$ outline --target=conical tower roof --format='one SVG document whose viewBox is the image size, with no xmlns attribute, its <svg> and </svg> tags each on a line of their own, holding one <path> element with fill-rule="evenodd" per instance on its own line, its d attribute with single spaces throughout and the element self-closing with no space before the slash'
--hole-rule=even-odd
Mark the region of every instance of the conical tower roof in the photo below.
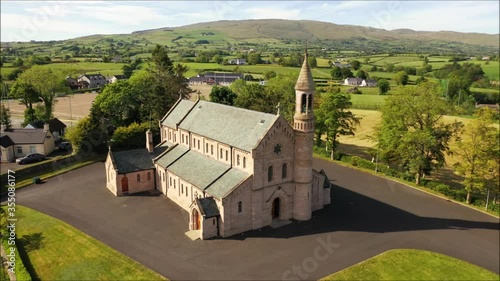
<svg viewBox="0 0 500 281">
<path fill-rule="evenodd" d="M 295 86 L 295 90 L 299 90 L 306 91 L 315 90 L 315 87 L 314 82 L 312 77 L 312 73 L 308 63 L 308 57 L 307 50 L 306 50 L 304 58 L 304 60 L 300 73 Z"/>
</svg>

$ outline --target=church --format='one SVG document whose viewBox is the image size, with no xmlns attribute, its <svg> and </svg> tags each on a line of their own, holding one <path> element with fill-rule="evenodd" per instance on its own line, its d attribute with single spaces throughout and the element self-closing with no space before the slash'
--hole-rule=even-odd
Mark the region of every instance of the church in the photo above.
<svg viewBox="0 0 500 281">
<path fill-rule="evenodd" d="M 154 146 L 151 131 L 146 132 L 146 148 L 116 152 L 109 151 L 105 165 L 107 182 L 106 186 L 115 196 L 123 196 L 139 192 L 156 190 L 177 204 L 189 214 L 188 229 L 198 231 L 199 238 L 226 237 L 293 219 L 303 221 L 311 219 L 312 213 L 330 203 L 330 182 L 324 171 L 314 171 L 313 164 L 314 112 L 312 108 L 315 88 L 306 53 L 303 64 L 295 86 L 296 100 L 293 126 L 279 114 L 269 114 L 200 100 L 194 101 L 179 99 L 160 121 L 161 143 Z"/>
</svg>

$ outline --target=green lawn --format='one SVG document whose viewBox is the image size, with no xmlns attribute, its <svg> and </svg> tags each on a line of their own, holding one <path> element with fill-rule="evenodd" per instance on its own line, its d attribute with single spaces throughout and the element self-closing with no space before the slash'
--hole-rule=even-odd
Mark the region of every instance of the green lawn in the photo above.
<svg viewBox="0 0 500 281">
<path fill-rule="evenodd" d="M 16 232 L 18 239 L 18 245 L 21 255 L 29 260 L 29 264 L 28 269 L 32 276 L 36 275 L 38 280 L 165 280 L 165 278 L 140 264 L 69 225 L 57 219 L 23 206 L 17 206 L 18 226 Z"/>
<path fill-rule="evenodd" d="M 64 71 L 69 74 L 71 73 L 74 77 L 75 76 L 85 73 L 89 74 L 100 73 L 105 76 L 108 76 L 118 74 L 123 74 L 122 68 L 124 64 L 122 63 L 112 63 L 90 62 L 78 62 L 76 63 L 55 63 L 44 65 L 44 67 L 48 67 L 52 69 L 58 69 Z"/>
<path fill-rule="evenodd" d="M 499 280 L 500 276 L 485 269 L 458 259 L 432 252 L 420 250 L 397 249 L 388 251 L 324 278 L 320 280 Z"/>
</svg>

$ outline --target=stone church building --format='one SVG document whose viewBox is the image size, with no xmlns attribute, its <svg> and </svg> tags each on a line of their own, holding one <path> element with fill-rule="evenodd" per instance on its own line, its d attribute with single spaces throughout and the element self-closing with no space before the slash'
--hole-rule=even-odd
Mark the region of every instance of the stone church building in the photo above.
<svg viewBox="0 0 500 281">
<path fill-rule="evenodd" d="M 147 132 L 146 148 L 119 152 L 109 152 L 106 163 L 107 188 L 117 196 L 152 190 L 158 190 L 189 213 L 189 230 L 199 230 L 199 238 L 225 237 L 292 219 L 303 221 L 311 219 L 311 213 L 330 203 L 330 183 L 324 172 L 315 171 L 312 167 L 313 156 L 314 114 L 312 106 L 315 88 L 306 54 L 296 85 L 296 104 L 293 126 L 279 114 L 268 114 L 200 100 L 194 101 L 179 99 L 160 122 L 161 143 L 154 147 L 151 132 Z"/>
</svg>

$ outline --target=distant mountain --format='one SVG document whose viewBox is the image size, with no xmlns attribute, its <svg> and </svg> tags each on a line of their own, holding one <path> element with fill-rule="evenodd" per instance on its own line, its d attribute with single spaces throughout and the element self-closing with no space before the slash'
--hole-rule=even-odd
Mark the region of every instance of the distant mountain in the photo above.
<svg viewBox="0 0 500 281">
<path fill-rule="evenodd" d="M 137 32 L 144 34 L 161 30 L 179 31 L 200 30 L 213 30 L 235 40 L 245 40 L 259 38 L 287 39 L 294 40 L 345 40 L 357 38 L 364 38 L 370 40 L 402 40 L 400 39 L 423 41 L 457 42 L 466 44 L 498 47 L 500 44 L 500 39 L 499 34 L 467 33 L 448 31 L 430 32 L 432 31 L 416 31 L 409 29 L 405 29 L 389 30 L 350 25 L 341 25 L 325 22 L 305 20 L 291 20 L 265 19 L 263 20 L 238 20 L 230 21 L 226 20 L 220 21 L 200 23 L 173 28 L 173 27 Z"/>
</svg>

